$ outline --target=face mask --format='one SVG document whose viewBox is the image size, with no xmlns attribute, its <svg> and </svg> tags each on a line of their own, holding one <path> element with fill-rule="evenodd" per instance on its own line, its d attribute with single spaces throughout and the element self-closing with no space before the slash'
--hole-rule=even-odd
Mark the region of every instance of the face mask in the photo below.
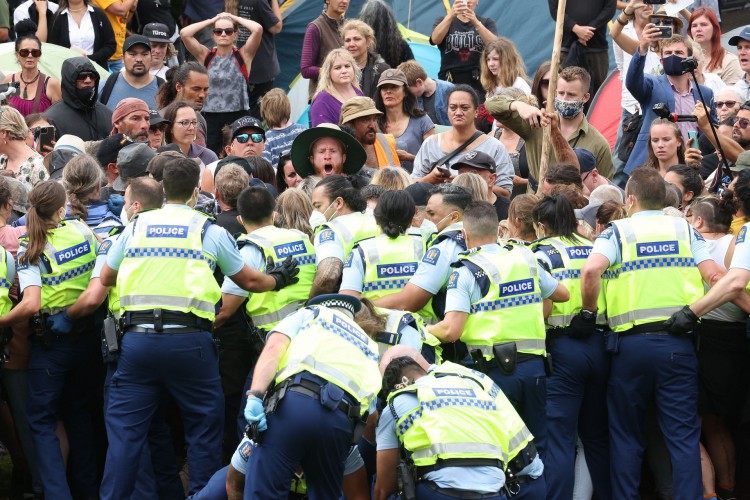
<svg viewBox="0 0 750 500">
<path fill-rule="evenodd" d="M 94 105 L 95 101 L 96 89 L 92 87 L 92 88 L 75 89 L 76 94 L 79 99 L 85 106 L 90 107 Z"/>
<path fill-rule="evenodd" d="M 665 74 L 672 76 L 679 76 L 685 73 L 682 64 L 683 59 L 679 56 L 675 55 L 671 55 L 662 59 L 662 63 Z"/>
<path fill-rule="evenodd" d="M 325 216 L 321 212 L 317 210 L 313 210 L 309 218 L 309 222 L 313 230 L 314 230 L 320 226 L 326 224 L 327 220 Z"/>
<path fill-rule="evenodd" d="M 123 206 L 123 209 L 121 213 L 121 220 L 123 224 L 123 225 L 127 226 L 131 221 L 130 216 L 128 212 L 132 206 L 132 203 L 131 206 L 126 209 Z"/>
<path fill-rule="evenodd" d="M 325 215 L 328 210 L 335 202 L 335 199 L 323 212 L 322 214 L 327 222 L 333 219 L 336 215 L 338 211 L 338 209 L 335 210 L 333 214 L 329 217 L 325 216 Z"/>
<path fill-rule="evenodd" d="M 430 220 L 425 218 L 421 224 L 419 228 L 422 238 L 426 241 L 434 234 L 438 232 L 437 226 Z"/>
<path fill-rule="evenodd" d="M 365 209 L 364 213 L 367 215 L 374 216 L 374 209 L 369 207 Z"/>
<path fill-rule="evenodd" d="M 448 215 L 443 218 L 435 225 L 436 227 L 436 232 L 442 231 L 441 230 L 437 228 L 440 224 L 451 216 L 451 213 L 448 214 Z M 444 227 L 443 229 L 445 229 Z"/>
<path fill-rule="evenodd" d="M 557 113 L 564 119 L 572 119 L 579 115 L 582 111 L 584 106 L 584 101 L 568 101 L 556 98 L 554 100 L 554 106 Z"/>
</svg>

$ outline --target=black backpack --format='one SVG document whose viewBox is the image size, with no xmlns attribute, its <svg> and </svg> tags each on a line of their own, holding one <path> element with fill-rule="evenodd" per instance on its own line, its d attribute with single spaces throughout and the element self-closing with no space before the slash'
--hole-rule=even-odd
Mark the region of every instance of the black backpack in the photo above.
<svg viewBox="0 0 750 500">
<path fill-rule="evenodd" d="M 114 86 L 116 82 L 120 75 L 120 70 L 109 75 L 102 90 L 99 100 L 102 104 L 107 104 L 111 95 Z M 165 82 L 165 80 L 157 76 L 156 75 L 157 84 L 157 88 L 160 88 Z"/>
</svg>

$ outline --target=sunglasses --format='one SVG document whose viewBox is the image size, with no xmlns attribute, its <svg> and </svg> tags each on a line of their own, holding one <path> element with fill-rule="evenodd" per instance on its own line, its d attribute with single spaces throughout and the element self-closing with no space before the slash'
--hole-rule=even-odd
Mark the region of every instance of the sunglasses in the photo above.
<svg viewBox="0 0 750 500">
<path fill-rule="evenodd" d="M 750 123 L 750 120 L 749 120 L 745 118 L 740 118 L 734 123 L 741 129 L 746 129 Z"/>
<path fill-rule="evenodd" d="M 84 81 L 88 79 L 95 80 L 97 75 L 93 72 L 80 72 L 76 78 L 76 81 Z"/>
<path fill-rule="evenodd" d="M 149 127 L 150 131 L 158 131 L 163 132 L 167 129 L 168 125 L 167 123 L 160 123 Z M 187 128 L 187 127 L 188 126 L 184 127 Z"/>
<path fill-rule="evenodd" d="M 29 57 L 29 54 L 30 55 L 35 58 L 41 57 L 42 53 L 41 49 L 19 49 L 18 54 L 22 57 Z"/>
<path fill-rule="evenodd" d="M 229 36 L 233 35 L 235 33 L 235 29 L 233 28 L 215 28 L 214 27 L 213 32 L 215 35 L 219 36 L 223 33 Z"/>
<path fill-rule="evenodd" d="M 257 144 L 265 140 L 264 134 L 260 133 L 251 133 L 253 134 L 244 133 L 242 134 L 238 134 L 235 138 L 239 143 L 243 144 L 248 142 L 248 140 L 252 140 L 252 142 Z"/>
<path fill-rule="evenodd" d="M 549 87 L 549 79 L 542 79 L 541 82 L 541 87 Z"/>
<path fill-rule="evenodd" d="M 715 104 L 716 108 L 726 107 L 730 107 L 730 108 L 734 107 L 737 103 L 737 101 L 716 101 Z"/>
</svg>

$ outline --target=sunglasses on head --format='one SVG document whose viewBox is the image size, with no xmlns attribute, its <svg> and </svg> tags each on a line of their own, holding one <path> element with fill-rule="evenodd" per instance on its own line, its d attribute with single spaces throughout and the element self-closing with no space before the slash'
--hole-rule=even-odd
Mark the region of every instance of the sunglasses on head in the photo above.
<svg viewBox="0 0 750 500">
<path fill-rule="evenodd" d="M 93 72 L 80 72 L 76 78 L 76 81 L 84 81 L 88 79 L 95 80 L 95 75 L 97 75 Z"/>
<path fill-rule="evenodd" d="M 213 28 L 213 33 L 218 36 L 219 36 L 223 33 L 224 33 L 228 36 L 230 36 L 234 34 L 235 30 L 234 28 Z"/>
<path fill-rule="evenodd" d="M 740 118 L 734 123 L 741 129 L 746 129 L 750 123 L 750 120 L 749 120 L 745 118 Z"/>
<path fill-rule="evenodd" d="M 248 142 L 248 140 L 252 140 L 253 143 L 261 143 L 264 139 L 264 135 L 261 133 L 253 133 L 251 134 L 245 133 L 241 134 L 238 134 L 235 138 L 239 143 L 243 144 Z"/>
<path fill-rule="evenodd" d="M 19 49 L 18 54 L 22 57 L 27 57 L 30 55 L 35 58 L 41 57 L 42 53 L 41 49 Z"/>
<path fill-rule="evenodd" d="M 716 101 L 715 104 L 716 108 L 720 108 L 725 106 L 730 108 L 734 107 L 737 103 L 737 101 Z"/>
</svg>

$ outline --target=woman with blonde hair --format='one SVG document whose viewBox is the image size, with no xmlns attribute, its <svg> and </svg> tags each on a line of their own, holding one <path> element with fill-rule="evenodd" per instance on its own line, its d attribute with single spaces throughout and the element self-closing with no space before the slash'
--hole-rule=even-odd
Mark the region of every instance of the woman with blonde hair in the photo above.
<svg viewBox="0 0 750 500">
<path fill-rule="evenodd" d="M 331 51 L 326 57 L 321 67 L 316 91 L 314 95 L 310 109 L 310 120 L 313 127 L 323 123 L 337 124 L 340 122 L 341 108 L 344 102 L 351 97 L 364 95 L 358 85 L 361 78 L 361 71 L 352 55 L 345 48 L 339 48 Z"/>
<path fill-rule="evenodd" d="M 29 132 L 28 128 L 23 117 L 17 109 L 7 106 L 0 106 L 0 170 L 11 171 L 15 178 L 32 186 L 50 177 L 43 163 L 43 157 L 37 152 L 28 146 L 26 142 Z"/>
<path fill-rule="evenodd" d="M 361 20 L 350 20 L 345 22 L 340 31 L 344 47 L 353 57 L 357 66 L 361 71 L 359 82 L 359 87 L 366 96 L 373 98 L 377 90 L 376 85 L 381 73 L 390 67 L 379 54 L 374 51 L 376 44 L 374 32 L 370 26 Z"/>
<path fill-rule="evenodd" d="M 86 223 L 98 237 L 105 238 L 113 227 L 121 226 L 122 222 L 116 215 L 109 210 L 107 201 L 100 200 L 100 191 L 102 178 L 101 169 L 97 161 L 92 155 L 82 154 L 70 160 L 62 171 L 62 183 L 66 191 L 68 202 L 67 217 L 78 217 Z"/>
<path fill-rule="evenodd" d="M 303 190 L 291 188 L 286 190 L 280 194 L 276 201 L 275 212 L 276 210 L 275 226 L 287 229 L 295 229 L 308 235 L 312 242 L 313 230 L 309 222 L 309 218 L 313 211 L 313 206 L 310 198 Z"/>
<path fill-rule="evenodd" d="M 407 172 L 403 168 L 390 166 L 377 170 L 374 174 L 370 185 L 379 185 L 388 190 L 402 190 L 411 184 L 411 180 Z"/>
<path fill-rule="evenodd" d="M 488 193 L 487 182 L 482 177 L 475 173 L 466 172 L 460 174 L 453 179 L 452 184 L 454 184 L 464 188 L 471 194 L 473 202 L 480 201 L 488 201 Z"/>
<path fill-rule="evenodd" d="M 536 240 L 537 238 L 533 223 L 533 210 L 540 199 L 537 195 L 529 194 L 520 194 L 511 201 L 508 211 L 507 227 L 508 231 L 508 243 L 516 244 L 527 245 Z"/>
<path fill-rule="evenodd" d="M 480 61 L 480 80 L 488 98 L 494 95 L 503 88 L 512 87 L 519 89 L 525 94 L 531 94 L 531 89 L 523 60 L 513 42 L 505 37 L 500 36 L 485 46 Z"/>
</svg>

